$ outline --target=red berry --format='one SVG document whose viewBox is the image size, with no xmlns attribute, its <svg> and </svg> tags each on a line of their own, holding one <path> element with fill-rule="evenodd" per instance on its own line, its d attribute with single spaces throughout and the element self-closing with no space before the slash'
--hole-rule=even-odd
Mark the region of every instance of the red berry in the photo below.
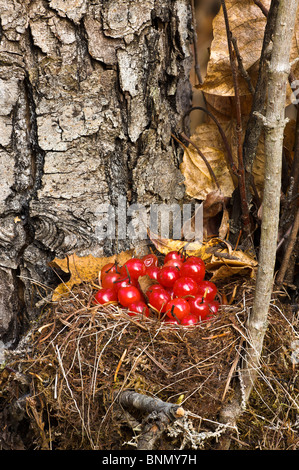
<svg viewBox="0 0 299 470">
<path fill-rule="evenodd" d="M 144 256 L 141 259 L 146 267 L 147 268 L 151 266 L 158 266 L 158 259 L 156 255 L 152 254 L 148 254 Z"/>
<path fill-rule="evenodd" d="M 94 299 L 95 303 L 103 305 L 109 302 L 114 302 L 118 300 L 117 294 L 114 289 L 108 288 L 105 288 L 101 289 L 95 294 Z"/>
<path fill-rule="evenodd" d="M 178 297 L 193 296 L 197 293 L 198 286 L 194 279 L 193 279 L 189 277 L 181 277 L 174 283 L 173 290 L 174 296 Z"/>
<path fill-rule="evenodd" d="M 134 315 L 137 313 L 141 314 L 144 316 L 148 317 L 150 314 L 150 312 L 148 306 L 142 301 L 135 301 L 137 302 L 133 302 L 130 304 L 128 314 L 130 315 Z"/>
<path fill-rule="evenodd" d="M 133 279 L 138 279 L 139 276 L 143 276 L 146 272 L 146 268 L 143 261 L 141 259 L 135 258 L 130 258 L 122 267 L 120 273 L 124 276 L 128 276 L 128 275 Z"/>
<path fill-rule="evenodd" d="M 187 261 L 183 263 L 183 265 L 180 270 L 182 276 L 190 277 L 196 281 L 197 283 L 202 281 L 204 279 L 205 275 L 205 266 L 203 261 L 199 259 L 202 262 L 199 262 L 191 260 L 187 260 Z"/>
<path fill-rule="evenodd" d="M 154 284 L 152 284 L 146 291 L 146 295 L 149 296 L 153 291 L 160 290 L 166 290 L 158 283 Z"/>
<path fill-rule="evenodd" d="M 210 300 L 209 305 L 210 311 L 212 311 L 214 315 L 215 314 L 218 312 L 219 308 L 219 302 L 215 300 L 211 301 Z"/>
<path fill-rule="evenodd" d="M 137 281 L 131 279 L 130 281 L 129 277 L 120 277 L 119 279 L 114 282 L 114 289 L 118 294 L 119 289 L 122 287 L 134 285 L 136 288 L 137 286 Z"/>
<path fill-rule="evenodd" d="M 102 287 L 105 288 L 109 288 L 113 289 L 115 286 L 115 282 L 119 280 L 121 277 L 121 275 L 116 272 L 111 271 L 104 275 L 103 279 L 102 280 Z"/>
<path fill-rule="evenodd" d="M 209 281 L 205 281 L 207 280 L 200 282 L 198 285 L 198 289 L 197 293 L 202 295 L 205 299 L 205 300 L 210 301 L 214 300 L 215 297 L 217 293 L 217 288 L 215 284 Z"/>
<path fill-rule="evenodd" d="M 164 266 L 171 266 L 175 267 L 179 269 L 182 267 L 183 263 L 183 261 L 175 259 L 171 259 L 165 263 L 164 262 Z"/>
<path fill-rule="evenodd" d="M 173 288 L 171 287 L 169 288 L 165 287 L 164 290 L 165 288 L 166 292 L 168 292 L 172 300 L 174 297 Z"/>
<path fill-rule="evenodd" d="M 186 262 L 196 262 L 200 264 L 204 263 L 203 262 L 203 260 L 199 257 L 192 255 L 193 256 L 188 256 L 185 261 Z"/>
<path fill-rule="evenodd" d="M 125 286 L 120 288 L 118 292 L 118 300 L 120 304 L 124 307 L 129 307 L 129 305 L 133 302 L 134 302 L 142 300 L 142 296 L 140 291 L 139 291 L 137 287 L 136 287 L 132 285 L 128 286 Z"/>
<path fill-rule="evenodd" d="M 180 325 L 180 322 L 174 318 L 167 317 L 165 320 L 165 323 L 169 324 L 173 324 Z"/>
<path fill-rule="evenodd" d="M 167 254 L 166 255 L 164 259 L 164 264 L 166 264 L 169 260 L 173 259 L 178 260 L 184 262 L 185 258 L 185 255 L 182 253 L 178 251 L 172 251 Z"/>
<path fill-rule="evenodd" d="M 102 282 L 103 280 L 103 278 L 109 273 L 113 272 L 117 272 L 117 267 L 116 263 L 107 263 L 106 266 L 105 264 L 101 270 L 101 274 L 100 278 Z"/>
<path fill-rule="evenodd" d="M 160 284 L 165 287 L 172 287 L 176 281 L 180 278 L 180 271 L 176 268 L 172 266 L 165 266 L 160 269 L 160 270 L 158 274 L 157 279 Z"/>
<path fill-rule="evenodd" d="M 182 318 L 181 323 L 183 325 L 193 325 L 197 323 L 198 323 L 199 320 L 197 316 L 191 313 L 189 313 L 189 314 Z"/>
<path fill-rule="evenodd" d="M 146 274 L 152 279 L 157 280 L 157 277 L 160 270 L 161 269 L 157 266 L 156 266 L 153 265 L 146 268 Z"/>
<path fill-rule="evenodd" d="M 186 299 L 180 298 L 174 298 L 167 303 L 166 310 L 166 315 L 171 318 L 177 318 L 175 319 L 180 320 L 184 317 L 190 313 L 190 307 Z"/>
<path fill-rule="evenodd" d="M 189 299 L 188 301 L 190 308 L 190 312 L 198 317 L 199 319 L 203 319 L 207 317 L 210 313 L 209 304 L 205 301 L 204 300 L 201 294 L 198 294 L 194 297 Z"/>
<path fill-rule="evenodd" d="M 151 306 L 159 312 L 162 313 L 166 312 L 166 307 L 167 303 L 171 300 L 169 293 L 161 287 L 160 288 L 160 289 L 156 288 L 151 291 L 148 296 L 148 300 L 150 305 Z"/>
</svg>

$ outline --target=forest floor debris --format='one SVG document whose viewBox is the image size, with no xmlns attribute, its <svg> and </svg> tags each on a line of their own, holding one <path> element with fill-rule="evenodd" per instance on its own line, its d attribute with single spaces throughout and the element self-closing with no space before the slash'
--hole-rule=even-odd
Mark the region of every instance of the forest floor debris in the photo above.
<svg viewBox="0 0 299 470">
<path fill-rule="evenodd" d="M 112 450 L 136 448 L 143 418 L 139 412 L 129 412 L 121 407 L 115 397 L 124 390 L 130 390 L 171 403 L 180 405 L 185 411 L 183 419 L 171 424 L 156 442 L 157 449 L 217 449 L 224 427 L 218 420 L 220 410 L 234 394 L 234 382 L 239 379 L 238 365 L 246 334 L 246 319 L 252 303 L 254 286 L 253 280 L 235 278 L 218 289 L 225 298 L 232 299 L 232 304 L 222 305 L 218 315 L 192 327 L 169 325 L 154 318 L 131 317 L 117 305 L 95 306 L 91 302 L 95 291 L 90 283 L 74 286 L 69 297 L 48 305 L 43 314 L 33 325 L 21 349 L 11 351 L 0 374 L 1 391 L 0 400 L 0 416 L 4 426 L 0 436 L 1 448 L 48 449 L 93 449 Z M 299 377 L 292 344 L 298 339 L 299 323 L 298 311 L 277 298 L 271 302 L 268 327 L 259 377 L 247 407 L 232 435 L 232 447 L 236 449 L 299 449 Z M 21 440 L 15 435 L 22 431 L 25 439 Z"/>
</svg>

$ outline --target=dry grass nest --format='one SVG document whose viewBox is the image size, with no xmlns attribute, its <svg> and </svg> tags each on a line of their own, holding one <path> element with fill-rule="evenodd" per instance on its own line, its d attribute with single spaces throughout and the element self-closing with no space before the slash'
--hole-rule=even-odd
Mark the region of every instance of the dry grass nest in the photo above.
<svg viewBox="0 0 299 470">
<path fill-rule="evenodd" d="M 160 449 L 199 448 L 212 449 L 217 447 L 223 428 L 219 420 L 220 410 L 234 395 L 234 383 L 238 378 L 238 364 L 246 336 L 246 319 L 252 303 L 254 288 L 253 281 L 234 279 L 217 289 L 231 300 L 231 304 L 221 306 L 220 311 L 211 319 L 192 327 L 169 325 L 154 318 L 130 317 L 125 310 L 113 305 L 95 307 L 92 303 L 94 292 L 92 285 L 83 284 L 73 289 L 68 298 L 47 306 L 42 316 L 34 323 L 21 349 L 12 353 L 0 375 L 2 391 L 0 396 L 2 419 L 5 408 L 23 405 L 25 419 L 27 423 L 28 447 L 36 449 L 133 449 L 138 435 L 138 417 L 125 412 L 116 400 L 122 390 L 131 390 L 172 403 L 180 403 L 186 412 L 183 425 L 170 428 L 158 443 Z M 232 447 L 244 449 L 265 448 L 298 448 L 298 395 L 299 391 L 298 368 L 292 358 L 292 343 L 298 336 L 298 315 L 288 303 L 282 304 L 277 298 L 271 302 L 268 328 L 265 340 L 261 371 L 248 406 L 232 436 Z"/>
</svg>

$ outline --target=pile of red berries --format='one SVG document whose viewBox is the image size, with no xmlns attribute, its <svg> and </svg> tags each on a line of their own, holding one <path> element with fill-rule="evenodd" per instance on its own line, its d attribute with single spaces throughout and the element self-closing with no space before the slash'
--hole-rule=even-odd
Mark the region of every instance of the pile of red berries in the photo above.
<svg viewBox="0 0 299 470">
<path fill-rule="evenodd" d="M 115 263 L 106 264 L 101 270 L 100 277 L 102 288 L 95 294 L 94 301 L 99 304 L 106 304 L 112 302 L 117 302 L 123 307 L 128 308 L 129 315 L 141 314 L 148 317 L 151 311 L 159 315 L 161 319 L 170 323 L 186 325 L 192 325 L 217 313 L 220 304 L 215 298 L 218 289 L 215 284 L 205 279 L 205 265 L 202 259 L 196 256 L 188 256 L 178 251 L 171 251 L 165 256 L 163 265 L 159 267 L 157 255 L 149 254 L 141 258 L 131 258 L 123 266 L 119 266 Z M 146 275 L 154 281 L 143 294 L 137 279 Z"/>
</svg>

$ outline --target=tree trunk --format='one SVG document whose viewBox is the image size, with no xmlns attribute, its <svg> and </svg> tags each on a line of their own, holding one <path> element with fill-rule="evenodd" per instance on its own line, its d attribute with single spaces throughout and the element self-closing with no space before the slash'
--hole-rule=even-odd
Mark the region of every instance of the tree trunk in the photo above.
<svg viewBox="0 0 299 470">
<path fill-rule="evenodd" d="M 96 235 L 99 205 L 108 202 L 116 207 L 119 196 L 125 196 L 127 204 L 140 203 L 144 204 L 181 202 L 184 195 L 183 178 L 178 168 L 183 151 L 170 134 L 182 131 L 181 116 L 190 108 L 191 94 L 189 79 L 191 60 L 189 44 L 193 38 L 190 0 L 109 0 L 96 2 L 64 0 L 0 0 L 1 29 L 0 100 L 0 166 L 2 177 L 0 193 L 0 337 L 5 346 L 17 341 L 26 323 L 38 312 L 36 305 L 43 284 L 50 286 L 57 281 L 48 264 L 51 259 L 75 252 L 79 254 L 107 255 L 130 247 L 130 240 L 105 240 L 100 243 Z"/>
</svg>

